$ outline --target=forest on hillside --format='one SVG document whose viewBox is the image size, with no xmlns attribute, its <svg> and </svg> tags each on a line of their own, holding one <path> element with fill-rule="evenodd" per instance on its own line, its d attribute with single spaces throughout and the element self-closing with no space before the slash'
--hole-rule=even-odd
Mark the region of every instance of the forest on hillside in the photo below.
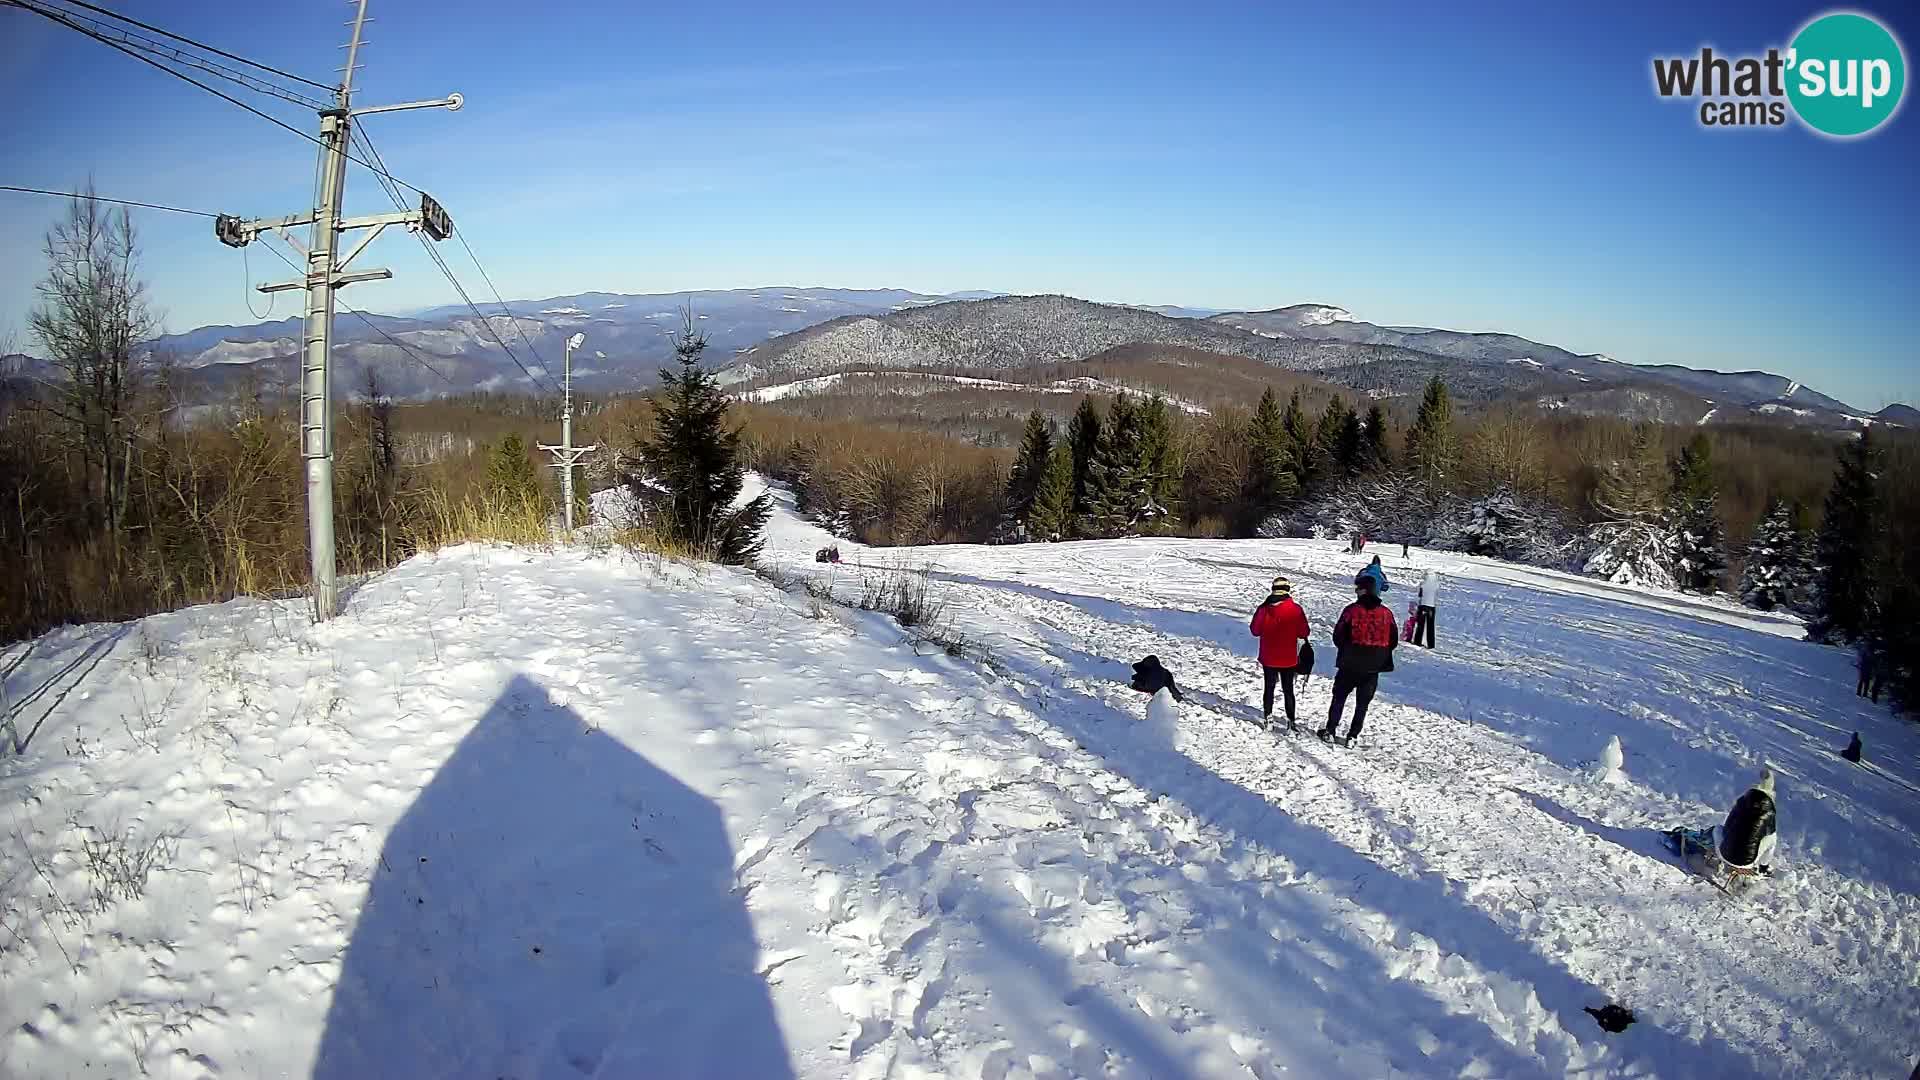
<svg viewBox="0 0 1920 1080">
<path fill-rule="evenodd" d="M 1039 541 L 1136 536 L 1353 536 L 1464 551 L 1803 612 L 1818 635 L 1890 656 L 1909 702 L 1920 570 L 1920 437 L 1879 426 L 1845 438 L 1787 426 L 1668 426 L 1547 410 L 1525 399 L 1463 404 L 1435 377 L 1418 397 L 1365 397 L 1308 375 L 1169 346 L 1137 346 L 971 384 L 896 373 L 849 390 L 727 408 L 748 465 L 793 486 L 801 508 L 840 535 L 874 545 Z M 0 555 L 14 572 L 0 578 L 0 640 L 12 641 L 64 623 L 112 620 L 238 595 L 296 592 L 308 577 L 297 420 L 288 403 L 242 384 L 223 405 L 186 407 L 164 362 L 138 353 L 155 324 L 136 271 L 137 239 L 125 217 L 78 202 L 50 238 L 48 275 L 30 328 L 59 373 L 0 400 Z M 554 401 L 488 394 L 399 403 L 371 377 L 336 406 L 336 522 L 341 572 L 371 572 L 438 545 L 481 537 L 548 544 L 558 477 L 536 445 L 556 437 Z M 576 439 L 601 446 L 583 470 L 575 494 L 634 480 L 662 404 L 657 391 L 576 400 Z"/>
</svg>

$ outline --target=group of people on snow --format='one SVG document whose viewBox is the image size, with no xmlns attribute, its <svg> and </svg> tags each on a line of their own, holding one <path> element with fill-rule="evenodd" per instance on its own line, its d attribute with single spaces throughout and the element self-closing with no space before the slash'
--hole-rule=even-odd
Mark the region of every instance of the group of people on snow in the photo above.
<svg viewBox="0 0 1920 1080">
<path fill-rule="evenodd" d="M 1364 729 L 1367 710 L 1376 692 L 1380 674 L 1393 671 L 1393 655 L 1403 638 L 1392 612 L 1381 597 L 1392 587 L 1378 555 L 1354 577 L 1355 600 L 1342 611 L 1331 634 L 1336 649 L 1334 682 L 1328 718 L 1317 734 L 1325 741 L 1349 747 Z M 1273 727 L 1275 684 L 1282 689 L 1285 721 L 1289 730 L 1299 730 L 1296 709 L 1296 679 L 1313 670 L 1310 628 L 1303 608 L 1293 596 L 1292 582 L 1283 575 L 1274 578 L 1270 593 L 1253 614 L 1248 630 L 1259 642 L 1258 654 L 1264 677 L 1262 723 Z M 1431 649 L 1440 582 L 1438 573 L 1429 569 L 1422 580 L 1416 605 L 1409 613 L 1407 636 Z M 1355 703 L 1352 723 L 1344 737 L 1337 732 L 1349 697 Z"/>
<path fill-rule="evenodd" d="M 1342 610 L 1331 633 L 1336 652 L 1334 679 L 1327 718 L 1316 734 L 1328 743 L 1350 748 L 1364 729 L 1368 709 L 1377 691 L 1380 674 L 1394 671 L 1394 654 L 1404 636 L 1383 597 L 1391 585 L 1377 555 L 1352 579 L 1356 599 Z M 1285 574 L 1273 578 L 1269 595 L 1254 611 L 1248 629 L 1258 641 L 1258 659 L 1263 671 L 1262 725 L 1274 729 L 1274 689 L 1279 685 L 1287 730 L 1299 731 L 1296 713 L 1296 680 L 1311 672 L 1314 662 L 1309 621 Z M 1667 841 L 1684 861 L 1712 855 L 1734 874 L 1769 873 L 1777 837 L 1773 774 L 1764 769 L 1759 780 L 1739 798 L 1719 829 L 1669 831 Z M 1429 649 L 1434 648 L 1434 627 L 1440 592 L 1440 574 L 1426 570 L 1406 621 L 1404 638 Z M 1860 694 L 1875 690 L 1868 658 L 1863 654 Z M 1344 736 L 1338 731 L 1349 697 L 1354 703 L 1352 722 Z M 1858 761 L 1858 735 L 1845 756 Z M 1351 550 L 1358 550 L 1361 542 L 1357 534 Z M 1149 656 L 1153 669 L 1159 669 L 1158 659 Z"/>
</svg>

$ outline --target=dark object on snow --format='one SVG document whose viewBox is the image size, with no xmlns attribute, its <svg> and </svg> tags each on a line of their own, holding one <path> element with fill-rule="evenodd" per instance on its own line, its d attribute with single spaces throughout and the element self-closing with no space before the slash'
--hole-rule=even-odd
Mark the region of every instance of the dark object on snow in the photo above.
<svg viewBox="0 0 1920 1080">
<path fill-rule="evenodd" d="M 817 549 L 815 556 L 816 563 L 840 563 L 841 559 L 838 547 L 836 545 Z"/>
<path fill-rule="evenodd" d="M 1845 759 L 1856 764 L 1861 762 L 1863 748 L 1861 739 L 1858 733 L 1854 732 L 1848 746 L 1841 752 L 1841 756 Z"/>
<path fill-rule="evenodd" d="M 1719 833 L 1719 855 L 1730 867 L 1745 870 L 1760 864 L 1763 871 L 1771 859 L 1776 833 L 1776 810 L 1773 795 L 1774 780 L 1770 770 L 1765 770 L 1759 782 L 1736 801 Z"/>
<path fill-rule="evenodd" d="M 1584 1011 L 1595 1017 L 1602 1029 L 1611 1033 L 1621 1032 L 1636 1021 L 1633 1011 L 1616 1004 L 1609 1004 L 1599 1009 L 1585 1006 Z"/>
<path fill-rule="evenodd" d="M 1135 690 L 1151 695 L 1163 688 L 1168 689 L 1176 702 L 1182 702 L 1183 698 L 1170 672 L 1163 667 L 1156 655 L 1149 655 L 1133 664 L 1134 675 L 1130 685 Z"/>
<path fill-rule="evenodd" d="M 1295 673 L 1297 678 L 1304 678 L 1312 673 L 1315 660 L 1315 654 L 1311 642 L 1303 642 L 1298 649 Z"/>
</svg>

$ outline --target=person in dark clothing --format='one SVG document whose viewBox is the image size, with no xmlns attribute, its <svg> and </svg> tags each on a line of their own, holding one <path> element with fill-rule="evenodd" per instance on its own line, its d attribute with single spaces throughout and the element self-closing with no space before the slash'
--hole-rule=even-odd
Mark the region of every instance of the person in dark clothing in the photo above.
<svg viewBox="0 0 1920 1080">
<path fill-rule="evenodd" d="M 1171 673 L 1161 664 L 1156 655 L 1149 655 L 1133 665 L 1134 674 L 1130 684 L 1132 689 L 1151 695 L 1163 688 L 1167 689 L 1176 702 L 1183 702 L 1183 697 L 1177 686 Z"/>
<path fill-rule="evenodd" d="M 1877 674 L 1877 657 L 1871 643 L 1863 639 L 1856 647 L 1856 659 L 1859 676 L 1855 694 L 1860 697 L 1870 697 Z"/>
<path fill-rule="evenodd" d="M 1760 780 L 1736 801 L 1720 831 L 1719 854 L 1729 867 L 1739 870 L 1757 869 L 1762 873 L 1770 873 L 1770 866 L 1777 843 L 1777 828 L 1773 773 L 1769 769 L 1763 770 Z"/>
<path fill-rule="evenodd" d="M 1271 727 L 1276 681 L 1282 686 L 1284 697 L 1284 713 L 1289 730 L 1297 728 L 1295 710 L 1295 682 L 1299 659 L 1299 643 L 1311 633 L 1303 609 L 1291 596 L 1291 583 L 1284 575 L 1274 578 L 1270 594 L 1257 609 L 1250 622 L 1250 633 L 1259 639 L 1259 660 L 1264 673 L 1263 722 Z"/>
<path fill-rule="evenodd" d="M 1363 572 L 1354 579 L 1357 600 L 1343 611 L 1333 631 L 1333 638 L 1337 651 L 1336 674 L 1328 720 L 1319 733 L 1323 740 L 1349 747 L 1362 731 L 1368 707 L 1377 689 L 1379 674 L 1392 670 L 1392 655 L 1399 642 L 1399 632 L 1392 612 L 1380 599 L 1373 574 Z M 1343 739 L 1336 732 L 1349 694 L 1355 698 L 1355 711 L 1352 725 Z"/>
<path fill-rule="evenodd" d="M 1863 744 L 1858 732 L 1854 732 L 1848 746 L 1840 753 L 1844 760 L 1855 763 L 1861 762 L 1863 754 Z"/>
</svg>

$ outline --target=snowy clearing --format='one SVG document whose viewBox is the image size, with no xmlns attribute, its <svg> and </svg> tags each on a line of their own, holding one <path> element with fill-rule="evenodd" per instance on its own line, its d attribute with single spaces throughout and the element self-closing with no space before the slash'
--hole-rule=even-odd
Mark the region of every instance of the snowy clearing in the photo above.
<svg viewBox="0 0 1920 1080">
<path fill-rule="evenodd" d="M 243 601 L 52 634 L 0 656 L 27 753 L 0 765 L 9 840 L 0 859 L 0 1075 L 954 1077 L 1899 1076 L 1912 1066 L 1920 943 L 1920 732 L 1853 698 L 1847 654 L 1799 642 L 1793 624 L 1753 612 L 1454 555 L 1380 548 L 1400 608 L 1414 567 L 1444 572 L 1436 651 L 1402 650 L 1355 751 L 1257 730 L 1258 675 L 1244 621 L 1277 569 L 1292 576 L 1321 646 L 1357 561 L 1333 542 L 1168 540 L 874 550 L 839 540 L 847 565 L 812 563 L 827 538 L 779 493 L 767 560 L 852 597 L 895 566 L 924 569 L 967 660 L 878 617 L 826 605 L 743 573 L 577 550 L 450 549 L 357 585 L 337 621 L 311 627 L 297 602 Z M 1656 830 L 1716 823 L 1764 760 L 1779 774 L 1782 855 L 1763 891 L 1732 901 L 1672 865 Z M 1127 665 L 1151 651 L 1186 691 L 1171 734 L 1146 723 Z M 1608 1035 L 1583 1010 L 1615 1000 L 1639 1022 Z M 1316 674 L 1300 694 L 1303 723 L 1325 716 L 1329 680 Z M 1619 785 L 1590 776 L 1610 736 L 1625 749 Z M 1852 730 L 1863 733 L 1870 768 L 1836 756 Z"/>
</svg>

